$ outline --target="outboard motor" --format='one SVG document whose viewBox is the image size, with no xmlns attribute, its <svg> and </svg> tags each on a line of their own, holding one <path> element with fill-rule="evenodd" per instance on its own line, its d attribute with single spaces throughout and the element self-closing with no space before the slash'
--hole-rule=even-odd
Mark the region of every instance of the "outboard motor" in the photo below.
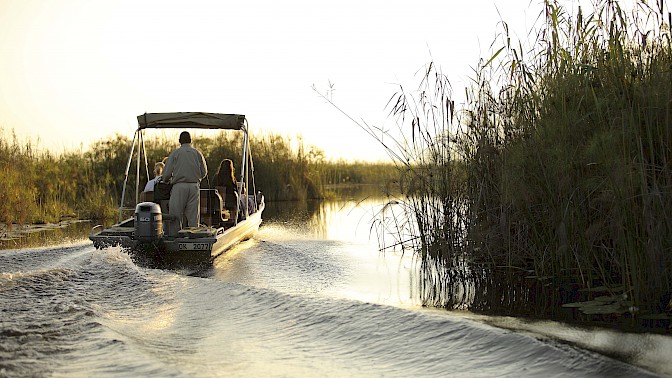
<svg viewBox="0 0 672 378">
<path fill-rule="evenodd" d="M 164 234 L 161 207 L 157 204 L 153 202 L 142 202 L 137 205 L 135 211 L 135 236 L 138 241 L 155 241 L 161 239 Z"/>
</svg>

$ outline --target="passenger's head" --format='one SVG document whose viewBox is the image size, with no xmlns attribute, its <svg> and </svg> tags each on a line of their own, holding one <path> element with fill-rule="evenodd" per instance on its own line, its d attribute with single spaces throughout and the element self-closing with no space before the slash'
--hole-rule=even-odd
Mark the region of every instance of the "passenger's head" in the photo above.
<svg viewBox="0 0 672 378">
<path fill-rule="evenodd" d="M 228 159 L 223 159 L 225 160 L 222 160 L 219 166 L 218 170 L 216 174 L 217 175 L 222 178 L 230 178 L 231 183 L 235 183 L 234 167 L 233 164 L 232 160 Z"/>
<path fill-rule="evenodd" d="M 180 144 L 191 143 L 191 137 L 189 133 L 190 132 L 184 131 L 180 134 L 179 140 Z"/>
<path fill-rule="evenodd" d="M 161 175 L 165 165 L 163 162 L 157 162 L 154 167 L 154 175 L 157 176 Z"/>
<path fill-rule="evenodd" d="M 228 159 L 225 159 L 221 161 L 219 169 L 219 172 L 223 173 L 227 173 L 235 171 L 234 170 L 233 164 L 232 160 Z"/>
</svg>

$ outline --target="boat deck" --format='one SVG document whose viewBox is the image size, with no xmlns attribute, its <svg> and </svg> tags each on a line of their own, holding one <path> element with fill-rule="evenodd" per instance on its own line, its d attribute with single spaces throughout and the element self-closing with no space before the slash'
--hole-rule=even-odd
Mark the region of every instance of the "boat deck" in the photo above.
<svg viewBox="0 0 672 378">
<path fill-rule="evenodd" d="M 138 241 L 135 236 L 135 218 L 130 218 L 120 223 L 91 234 L 89 238 L 93 241 L 96 248 L 104 248 L 112 246 L 118 246 L 128 250 L 133 257 L 139 257 L 144 260 L 167 261 L 177 261 L 187 263 L 210 261 L 236 244 L 253 236 L 257 231 L 262 221 L 261 216 L 265 206 L 262 200 L 257 211 L 235 225 L 224 220 L 217 226 L 210 226 L 204 225 L 197 227 L 187 228 L 179 230 L 176 235 L 166 235 L 151 241 Z"/>
</svg>

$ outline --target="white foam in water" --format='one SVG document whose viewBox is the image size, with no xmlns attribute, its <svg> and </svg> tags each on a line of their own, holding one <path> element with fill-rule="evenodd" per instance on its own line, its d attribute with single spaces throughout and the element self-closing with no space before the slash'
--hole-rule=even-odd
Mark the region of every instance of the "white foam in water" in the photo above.
<svg viewBox="0 0 672 378">
<path fill-rule="evenodd" d="M 314 216 L 292 224 L 266 218 L 257 237 L 239 245 L 215 261 L 212 268 L 191 276 L 188 272 L 136 267 L 126 252 L 116 246 L 96 251 L 88 242 L 64 247 L 0 252 L 0 376 L 196 376 L 200 377 L 297 376 L 355 377 L 466 376 L 608 376 L 612 377 L 655 376 L 637 367 L 592 352 L 634 354 L 628 361 L 653 370 L 658 374 L 669 374 L 669 338 L 647 335 L 623 336 L 617 333 L 585 331 L 557 323 L 528 323 L 514 319 L 479 317 L 464 313 L 422 309 L 413 301 L 413 264 L 411 256 L 381 255 L 368 236 L 368 226 L 351 202 L 341 201 L 317 212 Z M 333 224 L 322 225 L 317 220 L 332 221 L 356 232 L 332 230 Z"/>
<path fill-rule="evenodd" d="M 130 256 L 127 251 L 122 248 L 118 246 L 112 246 L 101 249 L 95 251 L 93 255 L 95 257 L 100 257 L 106 262 L 112 263 L 133 264 L 132 260 Z"/>
</svg>

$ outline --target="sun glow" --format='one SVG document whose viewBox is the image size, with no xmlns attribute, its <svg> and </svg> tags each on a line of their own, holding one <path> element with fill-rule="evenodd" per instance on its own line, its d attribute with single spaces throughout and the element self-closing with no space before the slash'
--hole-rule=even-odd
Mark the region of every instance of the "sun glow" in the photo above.
<svg viewBox="0 0 672 378">
<path fill-rule="evenodd" d="M 525 28 L 525 16 L 534 19 L 539 10 L 517 0 L 473 1 L 466 6 L 431 0 L 412 2 L 393 1 L 279 2 L 258 0 L 233 4 L 219 1 L 102 1 L 70 0 L 54 2 L 35 0 L 6 0 L 0 3 L 0 113 L 0 127 L 7 131 L 12 129 L 21 137 L 39 141 L 38 146 L 60 151 L 87 145 L 118 132 L 129 136 L 136 127 L 135 116 L 147 112 L 199 111 L 246 114 L 253 129 L 264 129 L 283 135 L 303 137 L 304 141 L 325 151 L 327 158 L 388 159 L 382 147 L 310 89 L 314 83 L 321 92 L 334 82 L 333 100 L 346 112 L 373 125 L 383 125 L 387 119 L 386 101 L 405 81 L 416 82 L 415 74 L 428 62 L 434 59 L 452 79 L 457 94 L 480 57 L 486 55 L 495 34 L 500 17 Z"/>
</svg>

